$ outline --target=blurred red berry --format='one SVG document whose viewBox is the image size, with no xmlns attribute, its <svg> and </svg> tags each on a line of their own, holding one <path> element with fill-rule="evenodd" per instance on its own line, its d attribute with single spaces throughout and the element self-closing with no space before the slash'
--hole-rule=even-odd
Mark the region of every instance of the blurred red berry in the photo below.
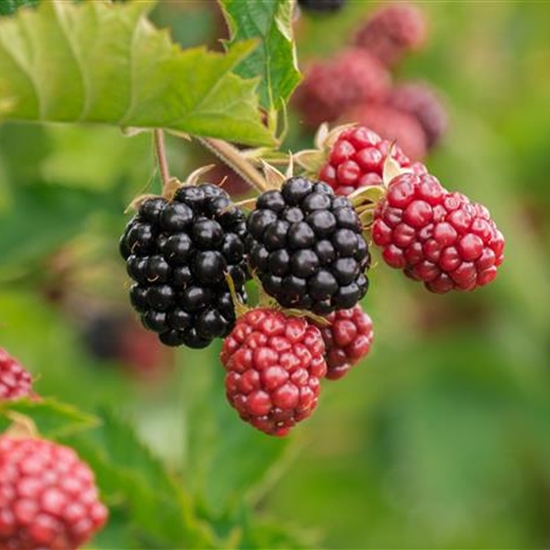
<svg viewBox="0 0 550 550">
<path fill-rule="evenodd" d="M 358 32 L 355 38 L 355 45 L 368 51 L 388 66 L 393 66 L 403 58 L 406 53 L 420 49 L 426 41 L 428 32 L 427 21 L 423 11 L 415 5 L 404 3 L 395 3 L 381 7 L 371 15 L 365 24 Z"/>
<path fill-rule="evenodd" d="M 0 440 L 0 548 L 8 550 L 66 550 L 79 548 L 105 523 L 108 513 L 104 505 L 99 501 L 93 473 L 72 449 L 43 440 L 2 436 Z"/>
<path fill-rule="evenodd" d="M 0 401 L 5 400 L 13 400 L 25 397 L 35 397 L 32 388 L 32 379 L 30 373 L 13 357 L 4 349 L 0 347 Z"/>
<path fill-rule="evenodd" d="M 315 128 L 324 122 L 330 122 L 336 120 L 346 108 L 354 104 L 367 101 L 381 101 L 385 99 L 389 92 L 391 81 L 390 74 L 380 61 L 365 51 L 358 49 L 346 49 L 330 60 L 314 63 L 306 70 L 304 79 L 298 88 L 294 97 L 294 105 L 300 113 L 305 124 L 311 128 Z"/>
<path fill-rule="evenodd" d="M 435 147 L 440 141 L 448 127 L 448 118 L 446 110 L 438 94 L 433 87 L 425 83 L 416 83 L 412 82 L 402 84 L 395 87 L 390 94 L 388 104 L 401 111 L 416 118 L 424 130 L 428 149 Z"/>
</svg>

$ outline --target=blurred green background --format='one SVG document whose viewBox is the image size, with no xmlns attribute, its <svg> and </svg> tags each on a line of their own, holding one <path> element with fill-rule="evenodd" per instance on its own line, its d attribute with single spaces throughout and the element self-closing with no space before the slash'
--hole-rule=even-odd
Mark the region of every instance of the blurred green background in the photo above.
<svg viewBox="0 0 550 550">
<path fill-rule="evenodd" d="M 443 184 L 489 206 L 507 241 L 506 260 L 494 284 L 470 294 L 435 296 L 380 263 L 371 271 L 372 287 L 364 304 L 375 323 L 375 343 L 371 356 L 340 382 L 325 382 L 317 413 L 285 441 L 271 440 L 241 423 L 225 401 L 221 384 L 223 373 L 217 359 L 218 348 L 203 352 L 162 350 L 134 321 L 126 297 L 126 276 L 116 246 L 128 217 L 122 213 L 134 195 L 159 191 L 150 136 L 123 137 L 119 130 L 99 127 L 8 125 L 0 126 L 0 343 L 38 376 L 37 391 L 88 408 L 107 403 L 134 419 L 143 438 L 173 465 L 183 471 L 186 485 L 213 510 L 220 494 L 240 500 L 234 464 L 256 468 L 264 452 L 283 456 L 252 500 L 259 515 L 269 512 L 283 523 L 304 527 L 320 548 L 540 548 L 550 546 L 550 283 L 549 270 L 550 206 L 550 10 L 546 2 L 506 2 L 417 2 L 430 19 L 431 39 L 424 50 L 406 59 L 395 73 L 395 79 L 426 79 L 444 93 L 452 122 L 446 140 L 426 162 Z M 377 3 L 351 0 L 341 14 L 329 18 L 302 16 L 295 26 L 299 61 L 336 52 Z M 213 2 L 169 2 L 158 6 L 153 17 L 187 47 L 207 42 L 213 47 L 224 32 Z M 181 140 L 168 140 L 171 170 L 181 178 L 208 160 L 197 147 Z M 312 137 L 299 131 L 292 113 L 288 145 L 309 148 Z M 106 325 L 118 339 L 116 343 L 104 338 Z M 109 531 L 97 544 L 109 549 Z"/>
</svg>

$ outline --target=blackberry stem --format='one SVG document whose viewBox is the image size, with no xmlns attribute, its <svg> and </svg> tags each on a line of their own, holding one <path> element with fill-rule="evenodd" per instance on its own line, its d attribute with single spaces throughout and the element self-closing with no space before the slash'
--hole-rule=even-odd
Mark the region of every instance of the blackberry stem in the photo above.
<svg viewBox="0 0 550 550">
<path fill-rule="evenodd" d="M 222 140 L 213 138 L 197 138 L 200 143 L 212 152 L 226 164 L 236 172 L 260 192 L 268 191 L 269 187 L 265 179 L 257 169 L 241 154 L 239 150 L 230 144 Z"/>
<path fill-rule="evenodd" d="M 153 132 L 154 138 L 155 151 L 158 163 L 161 178 L 163 186 L 163 190 L 166 188 L 171 178 L 170 177 L 167 159 L 165 146 L 164 135 L 163 131 L 159 129 L 155 129 Z"/>
</svg>

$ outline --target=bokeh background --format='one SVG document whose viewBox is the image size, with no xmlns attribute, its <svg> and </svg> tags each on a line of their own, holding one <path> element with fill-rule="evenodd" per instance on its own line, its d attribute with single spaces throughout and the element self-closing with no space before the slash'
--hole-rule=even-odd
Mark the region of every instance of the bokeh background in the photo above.
<svg viewBox="0 0 550 550">
<path fill-rule="evenodd" d="M 330 548 L 541 548 L 550 545 L 550 263 L 547 244 L 550 237 L 550 10 L 546 2 L 417 2 L 430 21 L 430 38 L 424 49 L 405 59 L 394 71 L 394 79 L 424 79 L 442 91 L 451 123 L 445 140 L 427 159 L 428 168 L 450 189 L 459 190 L 488 206 L 507 239 L 506 260 L 494 284 L 474 293 L 436 296 L 379 262 L 371 273 L 372 287 L 363 305 L 375 321 L 375 343 L 370 357 L 339 382 L 326 382 L 317 413 L 285 442 L 249 432 L 225 402 L 217 347 L 204 352 L 162 349 L 136 321 L 127 302 L 125 273 L 116 245 L 127 220 L 124 209 L 135 195 L 159 190 L 149 135 L 124 137 L 118 130 L 100 127 L 4 124 L 0 128 L 0 344 L 14 354 L 38 377 L 37 391 L 89 409 L 106 403 L 132 418 L 143 438 L 174 467 L 183 471 L 185 483 L 212 507 L 225 486 L 237 487 L 232 499 L 240 499 L 232 465 L 249 463 L 252 470 L 262 458 L 260 450 L 280 451 L 281 459 L 253 500 L 257 514 L 270 513 L 283 523 L 304 527 L 316 546 Z M 379 3 L 362 0 L 350 0 L 340 14 L 324 18 L 303 14 L 295 24 L 299 63 L 336 52 Z M 185 46 L 207 43 L 214 48 L 225 32 L 214 2 L 162 1 L 152 17 Z M 170 138 L 169 153 L 172 172 L 181 177 L 212 160 L 196 145 Z M 287 146 L 296 149 L 312 146 L 312 135 L 300 127 L 298 116 L 291 111 Z M 111 549 L 108 529 L 97 545 Z M 225 444 L 214 451 L 216 437 Z"/>
</svg>

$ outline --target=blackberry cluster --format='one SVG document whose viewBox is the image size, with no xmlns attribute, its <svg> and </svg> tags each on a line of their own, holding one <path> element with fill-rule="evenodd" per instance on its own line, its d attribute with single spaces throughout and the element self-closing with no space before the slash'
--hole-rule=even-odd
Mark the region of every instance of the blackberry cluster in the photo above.
<svg viewBox="0 0 550 550">
<path fill-rule="evenodd" d="M 298 0 L 298 4 L 303 10 L 308 11 L 322 13 L 328 13 L 337 11 L 341 9 L 345 5 L 346 0 Z"/>
<path fill-rule="evenodd" d="M 316 406 L 320 389 L 320 380 L 326 373 L 326 364 L 323 356 L 325 347 L 320 331 L 304 318 L 289 317 L 277 310 L 263 308 L 250 311 L 240 318 L 222 347 L 221 360 L 227 372 L 225 383 L 228 401 L 237 411 L 242 419 L 269 435 L 283 436 L 298 422 L 310 416 Z"/>
<path fill-rule="evenodd" d="M 171 201 L 158 197 L 145 200 L 141 205 L 138 213 L 129 223 L 121 240 L 120 251 L 126 261 L 128 273 L 135 283 L 130 290 L 130 299 L 133 306 L 140 314 L 145 327 L 159 334 L 160 339 L 165 345 L 175 346 L 184 344 L 193 348 L 206 347 L 214 338 L 227 336 L 236 320 L 232 299 L 225 277 L 226 273 L 230 275 L 240 298 L 245 299 L 244 284 L 247 278 L 247 270 L 244 253 L 244 239 L 246 228 L 244 213 L 232 204 L 227 193 L 214 184 L 203 184 L 196 186 L 184 186 L 178 189 Z"/>
<path fill-rule="evenodd" d="M 411 170 L 415 173 L 425 173 L 426 169 L 424 165 L 418 162 L 412 163 L 397 144 L 392 147 L 392 142 L 383 139 L 371 129 L 364 126 L 356 126 L 342 131 L 328 152 L 326 162 L 319 171 L 320 180 L 329 184 L 337 195 L 348 195 L 358 189 L 364 187 L 382 184 L 384 163 L 391 150 L 391 158 L 396 161 L 400 167 Z"/>
<path fill-rule="evenodd" d="M 30 373 L 13 357 L 4 349 L 0 347 L 0 401 L 5 400 L 12 400 L 34 396 L 32 389 L 32 379 Z"/>
<path fill-rule="evenodd" d="M 423 282 L 428 290 L 438 293 L 444 293 L 454 289 L 468 291 L 487 284 L 495 278 L 498 266 L 503 262 L 504 238 L 484 206 L 472 202 L 462 194 L 448 192 L 433 175 L 402 174 L 390 182 L 386 198 L 379 203 L 375 212 L 372 234 L 374 243 L 383 248 L 382 257 L 389 266 L 403 270 L 408 277 Z"/>
<path fill-rule="evenodd" d="M 265 192 L 258 198 L 256 208 L 248 218 L 247 250 L 251 267 L 256 271 L 266 292 L 272 296 L 284 307 L 306 309 L 323 316 L 335 310 L 353 307 L 367 292 L 369 282 L 364 272 L 369 268 L 370 257 L 367 243 L 363 237 L 360 221 L 347 197 L 336 197 L 332 189 L 325 183 L 314 182 L 302 177 L 294 177 L 285 182 L 280 191 L 273 190 Z"/>
<path fill-rule="evenodd" d="M 63 550 L 80 548 L 105 523 L 108 513 L 107 508 L 99 501 L 93 473 L 72 449 L 45 440 L 2 436 L 0 440 L 0 548 L 4 550 Z"/>
</svg>

